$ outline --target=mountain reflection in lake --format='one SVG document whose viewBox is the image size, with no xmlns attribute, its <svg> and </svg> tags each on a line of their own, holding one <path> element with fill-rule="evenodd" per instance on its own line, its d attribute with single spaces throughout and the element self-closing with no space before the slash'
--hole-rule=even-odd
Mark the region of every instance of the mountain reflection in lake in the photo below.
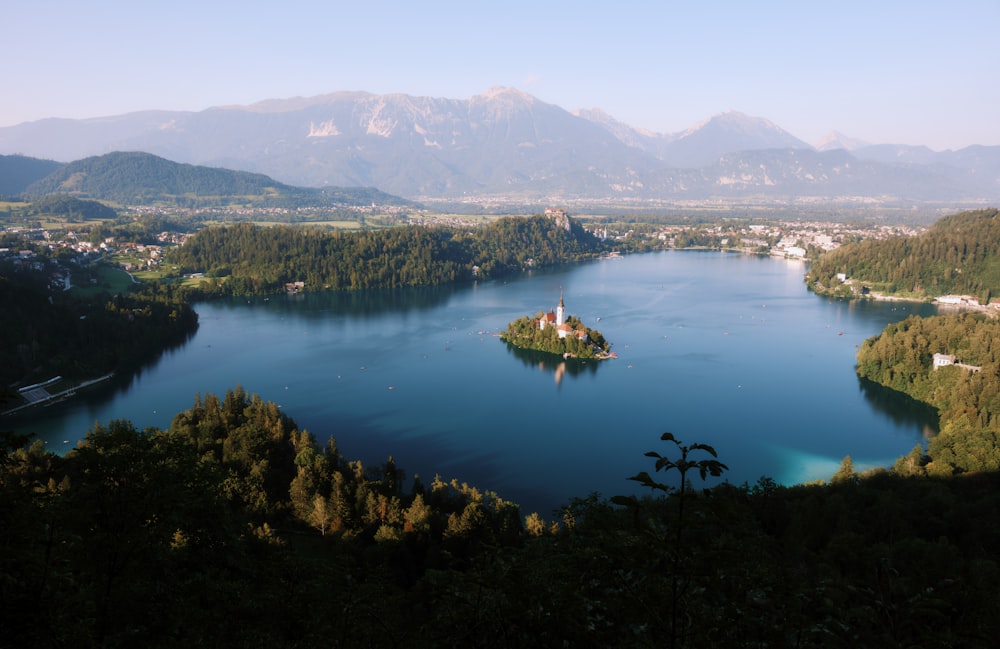
<svg viewBox="0 0 1000 649">
<path fill-rule="evenodd" d="M 418 473 L 426 484 L 436 473 L 490 490 L 546 516 L 573 497 L 635 493 L 637 486 L 626 477 L 653 467 L 644 452 L 660 449 L 659 434 L 669 430 L 685 443 L 711 443 L 731 470 L 724 477 L 733 483 L 753 482 L 765 475 L 785 483 L 828 478 L 848 453 L 858 468 L 890 464 L 924 439 L 927 411 L 903 417 L 872 390 L 860 388 L 854 369 L 856 344 L 912 313 L 934 314 L 930 305 L 829 300 L 806 291 L 802 263 L 721 253 L 668 252 L 597 261 L 503 281 L 458 286 L 350 293 L 312 293 L 197 305 L 201 324 L 194 338 L 136 375 L 3 423 L 6 428 L 36 433 L 56 451 L 67 449 L 95 423 L 123 417 L 140 427 L 168 427 L 173 414 L 192 406 L 196 393 L 222 393 L 238 385 L 275 403 L 322 442 L 333 435 L 345 457 L 379 465 L 391 455 L 410 477 Z M 551 307 L 563 292 L 568 313 L 599 325 L 619 358 L 581 363 L 509 347 L 496 336 L 512 319 Z"/>
</svg>

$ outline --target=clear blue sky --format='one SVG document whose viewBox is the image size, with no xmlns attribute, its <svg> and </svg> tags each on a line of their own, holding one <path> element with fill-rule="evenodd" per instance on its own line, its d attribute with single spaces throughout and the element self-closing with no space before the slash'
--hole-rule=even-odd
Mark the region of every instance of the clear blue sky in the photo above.
<svg viewBox="0 0 1000 649">
<path fill-rule="evenodd" d="M 731 110 L 766 118 L 811 144 L 831 130 L 874 143 L 925 144 L 938 151 L 975 144 L 1000 145 L 1000 0 L 902 1 L 632 1 L 547 0 L 490 2 L 338 1 L 120 0 L 0 0 L 4 35 L 0 57 L 4 89 L 0 105 L 0 127 L 48 117 L 97 117 L 147 109 L 189 110 L 348 90 L 466 99 L 497 85 L 515 87 L 565 109 L 600 108 L 629 125 L 663 133 L 679 132 L 715 114 Z"/>
</svg>

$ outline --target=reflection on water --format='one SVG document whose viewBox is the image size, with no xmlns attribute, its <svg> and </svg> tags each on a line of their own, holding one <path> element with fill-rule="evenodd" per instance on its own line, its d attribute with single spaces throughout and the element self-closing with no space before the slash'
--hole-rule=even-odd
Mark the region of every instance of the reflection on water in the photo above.
<svg viewBox="0 0 1000 649">
<path fill-rule="evenodd" d="M 875 410 L 888 416 L 899 427 L 911 427 L 923 431 L 923 439 L 929 439 L 939 432 L 939 415 L 936 408 L 915 400 L 903 393 L 885 387 L 866 379 L 858 377 L 859 387 L 866 400 Z"/>
<path fill-rule="evenodd" d="M 553 374 L 556 385 L 560 385 L 564 377 L 568 376 L 574 378 L 585 375 L 594 375 L 602 361 L 594 360 L 570 359 L 564 359 L 557 355 L 534 350 L 520 348 L 509 343 L 505 344 L 509 353 L 522 362 L 525 366 L 536 368 L 540 371 Z"/>
<path fill-rule="evenodd" d="M 457 284 L 453 285 L 410 287 L 372 290 L 311 292 L 269 297 L 233 298 L 210 302 L 213 307 L 239 309 L 249 306 L 264 307 L 275 312 L 293 314 L 297 317 L 322 318 L 332 313 L 349 314 L 354 317 L 371 317 L 389 313 L 417 312 L 437 308 L 447 303 L 457 292 L 469 290 L 475 284 Z"/>
</svg>

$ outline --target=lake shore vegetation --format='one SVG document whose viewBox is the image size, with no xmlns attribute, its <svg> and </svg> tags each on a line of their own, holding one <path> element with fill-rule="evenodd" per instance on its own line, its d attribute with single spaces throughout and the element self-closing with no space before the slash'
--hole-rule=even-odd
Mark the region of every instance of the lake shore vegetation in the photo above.
<svg viewBox="0 0 1000 649">
<path fill-rule="evenodd" d="M 538 646 L 730 647 L 989 646 L 1000 630 L 993 597 L 1000 586 L 1000 522 L 985 513 L 998 508 L 1000 473 L 982 472 L 953 477 L 915 476 L 887 470 L 856 474 L 847 462 L 831 483 L 783 488 L 766 477 L 753 484 L 700 488 L 699 478 L 733 466 L 723 451 L 663 434 L 676 444 L 645 455 L 656 460 L 654 479 L 637 456 L 635 479 L 656 489 L 650 495 L 606 498 L 596 493 L 575 498 L 550 515 L 527 513 L 498 494 L 454 480 L 409 478 L 390 456 L 376 467 L 342 457 L 332 436 L 322 443 L 278 407 L 236 387 L 221 397 L 206 393 L 167 428 L 138 430 L 125 419 L 95 425 L 73 450 L 61 457 L 10 433 L 0 438 L 1 634 L 7 647 L 128 647 L 139 637 L 147 647 L 297 647 L 330 644 L 341 647 Z"/>
<path fill-rule="evenodd" d="M 301 290 L 357 290 L 440 284 L 501 277 L 527 270 L 598 257 L 609 249 L 604 243 L 567 216 L 563 222 L 539 214 L 532 217 L 506 217 L 470 231 L 444 226 L 402 226 L 378 230 L 335 232 L 287 226 L 264 227 L 248 224 L 206 227 L 170 253 L 168 261 L 178 267 L 179 274 L 203 274 L 197 293 L 199 297 L 265 295 L 283 291 L 288 284 L 301 283 Z"/>
<path fill-rule="evenodd" d="M 863 378 L 900 392 L 937 409 L 940 419 L 940 432 L 928 441 L 926 453 L 919 446 L 898 465 L 913 474 L 949 475 L 988 471 L 1000 471 L 1000 320 L 977 313 L 960 313 L 921 318 L 914 316 L 898 323 L 888 325 L 882 333 L 865 341 L 858 351 L 857 373 Z"/>
<path fill-rule="evenodd" d="M 26 264 L 18 260 L 0 260 L 0 331 L 4 332 L 0 346 L 0 382 L 7 390 L 6 399 L 0 397 L 0 412 L 17 404 L 18 396 L 10 390 L 11 386 L 32 384 L 56 376 L 82 380 L 117 372 L 131 372 L 157 358 L 160 353 L 187 340 L 197 330 L 197 314 L 184 294 L 174 285 L 156 282 L 129 285 L 126 290 L 111 292 L 95 285 L 82 294 L 52 287 L 52 270 L 44 259 L 37 258 Z"/>
<path fill-rule="evenodd" d="M 924 232 L 913 236 L 895 236 L 884 239 L 873 239 L 845 244 L 835 250 L 819 255 L 811 264 L 806 277 L 807 285 L 817 293 L 845 297 L 863 297 L 871 293 L 931 301 L 935 297 L 947 295 L 965 295 L 975 297 L 983 306 L 1000 293 L 1000 212 L 994 208 L 963 212 L 940 219 Z"/>
</svg>

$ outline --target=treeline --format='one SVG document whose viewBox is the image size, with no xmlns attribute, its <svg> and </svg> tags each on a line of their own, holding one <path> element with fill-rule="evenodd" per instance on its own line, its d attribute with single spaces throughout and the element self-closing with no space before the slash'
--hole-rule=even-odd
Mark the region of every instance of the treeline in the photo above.
<svg viewBox="0 0 1000 649">
<path fill-rule="evenodd" d="M 194 226 L 193 220 L 189 218 L 181 218 L 174 216 L 142 215 L 136 218 L 120 218 L 112 222 L 92 225 L 86 239 L 97 245 L 109 237 L 113 237 L 119 241 L 152 245 L 160 244 L 159 235 L 164 232 L 170 232 L 181 233 L 190 231 Z"/>
<path fill-rule="evenodd" d="M 1000 293 L 1000 221 L 996 208 L 961 213 L 941 219 L 925 232 L 915 237 L 895 237 L 883 240 L 871 240 L 845 245 L 821 256 L 812 263 L 807 276 L 808 284 L 820 292 L 843 293 L 849 294 L 851 289 L 837 279 L 837 273 L 844 273 L 856 285 L 860 283 L 889 294 L 899 294 L 930 297 L 953 294 L 976 296 L 983 305 Z"/>
<path fill-rule="evenodd" d="M 469 232 L 449 228 L 410 226 L 355 232 L 334 232 L 283 226 L 263 227 L 246 224 L 205 228 L 169 255 L 168 262 L 179 266 L 182 273 L 205 273 L 208 277 L 200 289 L 204 295 L 250 295 L 280 292 L 286 283 L 304 281 L 306 290 L 353 290 L 439 284 L 505 275 L 530 267 L 541 267 L 599 254 L 603 244 L 576 224 L 569 229 L 554 227 L 552 219 L 537 216 L 530 218 L 507 218 Z"/>
<path fill-rule="evenodd" d="M 183 342 L 197 329 L 197 314 L 177 288 L 167 284 L 147 283 L 125 295 L 102 294 L 95 297 L 75 298 L 69 292 L 50 290 L 48 273 L 15 267 L 12 262 L 0 263 L 0 330 L 3 334 L 0 344 L 0 385 L 28 384 L 57 375 L 69 378 L 92 378 L 114 371 L 131 371 L 155 358 L 165 349 Z"/>
<path fill-rule="evenodd" d="M 1000 320 L 979 314 L 965 313 L 922 318 L 914 316 L 890 325 L 880 334 L 865 341 L 858 352 L 858 374 L 862 377 L 906 394 L 938 409 L 940 417 L 940 433 L 930 440 L 926 458 L 917 448 L 897 466 L 900 471 L 925 472 L 937 475 L 982 471 L 1000 471 Z M 953 355 L 958 365 L 933 368 L 934 353 Z"/>
<path fill-rule="evenodd" d="M 201 284 L 202 294 L 237 295 L 269 294 L 282 290 L 286 283 L 303 281 L 307 290 L 356 290 L 446 283 L 472 277 L 471 265 L 450 230 L 408 227 L 356 232 L 329 232 L 307 228 L 282 226 L 264 227 L 247 224 L 205 228 L 192 237 L 181 247 L 170 252 L 168 262 L 179 266 L 182 273 L 204 272 L 210 279 Z"/>
<path fill-rule="evenodd" d="M 97 201 L 80 199 L 66 195 L 52 195 L 33 201 L 20 211 L 21 215 L 29 218 L 38 216 L 51 215 L 62 217 L 72 223 L 88 220 L 109 220 L 117 218 L 117 211 Z"/>
<path fill-rule="evenodd" d="M 525 535 L 518 506 L 458 481 L 409 482 L 390 457 L 382 466 L 370 467 L 342 458 L 332 437 L 323 447 L 275 405 L 236 388 L 221 398 L 209 394 L 175 417 L 168 430 L 139 430 L 122 420 L 96 425 L 65 458 L 49 454 L 40 442 L 15 450 L 18 440 L 8 434 L 0 451 L 0 569 L 2 573 L 0 634 L 6 647 L 129 646 L 139 637 L 145 646 L 303 646 L 296 638 L 332 641 L 339 646 L 397 646 L 412 616 L 420 614 L 419 594 L 406 594 L 428 570 L 464 570 L 485 550 L 518 544 Z M 533 516 L 534 534 L 549 533 L 545 521 Z"/>
<path fill-rule="evenodd" d="M 751 486 L 722 485 L 706 491 L 695 489 L 699 476 L 725 468 L 699 444 L 669 446 L 647 454 L 657 462 L 632 478 L 665 493 L 659 497 L 587 497 L 571 500 L 548 521 L 535 514 L 522 518 L 517 505 L 459 482 L 409 480 L 391 458 L 376 467 L 343 459 L 333 438 L 322 445 L 273 404 L 236 388 L 221 398 L 206 394 L 166 429 L 137 430 L 126 420 L 95 426 L 74 450 L 61 457 L 7 435 L 0 439 L 0 634 L 6 647 L 189 647 L 521 647 L 525 646 L 726 647 L 991 646 L 1000 630 L 994 602 L 1000 583 L 1000 519 L 988 514 L 1000 507 L 1000 480 L 995 473 L 948 479 L 904 478 L 883 470 L 863 478 L 844 468 L 831 484 L 783 488 L 766 478 Z"/>
<path fill-rule="evenodd" d="M 503 276 L 529 268 L 540 268 L 597 256 L 609 249 L 605 244 L 583 228 L 578 222 L 566 216 L 556 220 L 546 216 L 536 215 L 528 218 L 512 217 L 500 219 L 486 226 L 475 229 L 470 237 L 461 239 L 466 243 L 466 253 L 471 263 L 479 266 L 481 273 L 487 277 Z"/>
</svg>

